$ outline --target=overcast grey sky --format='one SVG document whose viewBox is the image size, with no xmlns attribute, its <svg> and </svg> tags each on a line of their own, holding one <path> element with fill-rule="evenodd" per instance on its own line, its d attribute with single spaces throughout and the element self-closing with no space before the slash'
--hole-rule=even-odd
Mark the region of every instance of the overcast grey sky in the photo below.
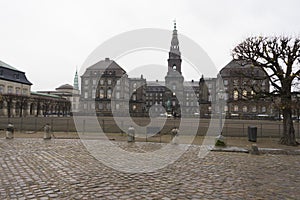
<svg viewBox="0 0 300 200">
<path fill-rule="evenodd" d="M 103 42 L 115 35 L 131 30 L 143 28 L 151 28 L 172 29 L 172 21 L 176 18 L 179 32 L 194 40 L 205 50 L 219 70 L 231 60 L 230 51 L 240 42 L 248 36 L 259 35 L 280 35 L 285 34 L 293 36 L 300 36 L 300 11 L 300 1 L 294 0 L 277 1 L 273 0 L 243 0 L 211 0 L 207 1 L 193 0 L 186 1 L 172 0 L 142 0 L 120 1 L 112 0 L 108 1 L 70 0 L 18 0 L 0 0 L 0 59 L 26 73 L 27 77 L 33 84 L 32 90 L 51 90 L 65 83 L 73 84 L 73 79 L 76 68 L 80 69 L 81 65 L 92 51 Z M 167 53 L 158 64 L 166 65 Z M 120 65 L 126 69 L 125 64 L 121 62 Z M 195 77 L 185 77 L 190 79 Z M 169 44 L 170 40 L 165 42 Z"/>
</svg>

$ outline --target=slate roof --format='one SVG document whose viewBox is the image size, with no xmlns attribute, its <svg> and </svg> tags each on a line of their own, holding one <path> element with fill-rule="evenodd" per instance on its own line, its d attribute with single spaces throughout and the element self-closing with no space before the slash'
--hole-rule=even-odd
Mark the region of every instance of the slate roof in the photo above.
<svg viewBox="0 0 300 200">
<path fill-rule="evenodd" d="M 231 60 L 227 65 L 220 70 L 220 73 L 222 77 L 235 75 L 231 73 L 234 72 L 236 72 L 234 73 L 241 71 L 246 72 L 243 70 L 251 70 L 255 69 L 257 71 L 257 75 L 261 76 L 265 76 L 265 75 L 262 69 L 258 67 L 252 65 L 251 63 L 244 61 Z"/>
<path fill-rule="evenodd" d="M 20 71 L 13 67 L 1 61 L 0 62 L 0 79 L 24 84 L 28 85 L 32 85 L 33 84 L 29 81 L 28 80 L 25 75 L 25 72 Z"/>
<path fill-rule="evenodd" d="M 114 61 L 109 59 L 110 58 L 105 58 L 105 60 L 102 60 L 87 68 L 87 70 L 104 70 L 108 69 L 108 68 L 112 70 L 115 69 L 120 69 L 124 70 Z"/>
</svg>

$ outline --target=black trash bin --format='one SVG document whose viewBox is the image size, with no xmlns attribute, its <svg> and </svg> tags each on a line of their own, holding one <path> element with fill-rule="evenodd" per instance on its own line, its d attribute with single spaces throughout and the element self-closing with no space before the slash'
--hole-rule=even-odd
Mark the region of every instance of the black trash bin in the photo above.
<svg viewBox="0 0 300 200">
<path fill-rule="evenodd" d="M 248 126 L 248 140 L 252 142 L 256 142 L 257 138 L 257 127 L 253 126 Z"/>
</svg>

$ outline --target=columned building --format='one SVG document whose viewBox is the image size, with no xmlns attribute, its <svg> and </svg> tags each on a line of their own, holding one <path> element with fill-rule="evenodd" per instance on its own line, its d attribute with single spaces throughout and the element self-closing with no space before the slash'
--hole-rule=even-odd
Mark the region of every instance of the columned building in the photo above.
<svg viewBox="0 0 300 200">
<path fill-rule="evenodd" d="M 39 116 L 45 116 L 52 113 L 58 113 L 58 115 L 68 115 L 70 111 L 70 105 L 69 101 L 57 95 L 45 94 L 30 91 L 32 83 L 27 79 L 24 72 L 20 71 L 13 67 L 1 61 L 0 62 L 0 116 L 11 117 Z"/>
</svg>

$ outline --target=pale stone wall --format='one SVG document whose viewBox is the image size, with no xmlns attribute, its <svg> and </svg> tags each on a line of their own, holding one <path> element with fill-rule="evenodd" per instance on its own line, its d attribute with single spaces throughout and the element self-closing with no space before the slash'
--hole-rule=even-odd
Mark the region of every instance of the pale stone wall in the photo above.
<svg viewBox="0 0 300 200">
<path fill-rule="evenodd" d="M 16 91 L 17 88 L 21 89 L 19 94 L 23 94 L 24 95 L 29 96 L 31 91 L 31 86 L 29 85 L 24 84 L 20 83 L 12 82 L 13 81 L 0 80 L 0 87 L 3 87 L 3 92 L 1 93 L 6 94 L 8 93 L 8 88 L 11 87 L 12 87 L 12 90 L 11 94 L 17 94 Z"/>
</svg>

